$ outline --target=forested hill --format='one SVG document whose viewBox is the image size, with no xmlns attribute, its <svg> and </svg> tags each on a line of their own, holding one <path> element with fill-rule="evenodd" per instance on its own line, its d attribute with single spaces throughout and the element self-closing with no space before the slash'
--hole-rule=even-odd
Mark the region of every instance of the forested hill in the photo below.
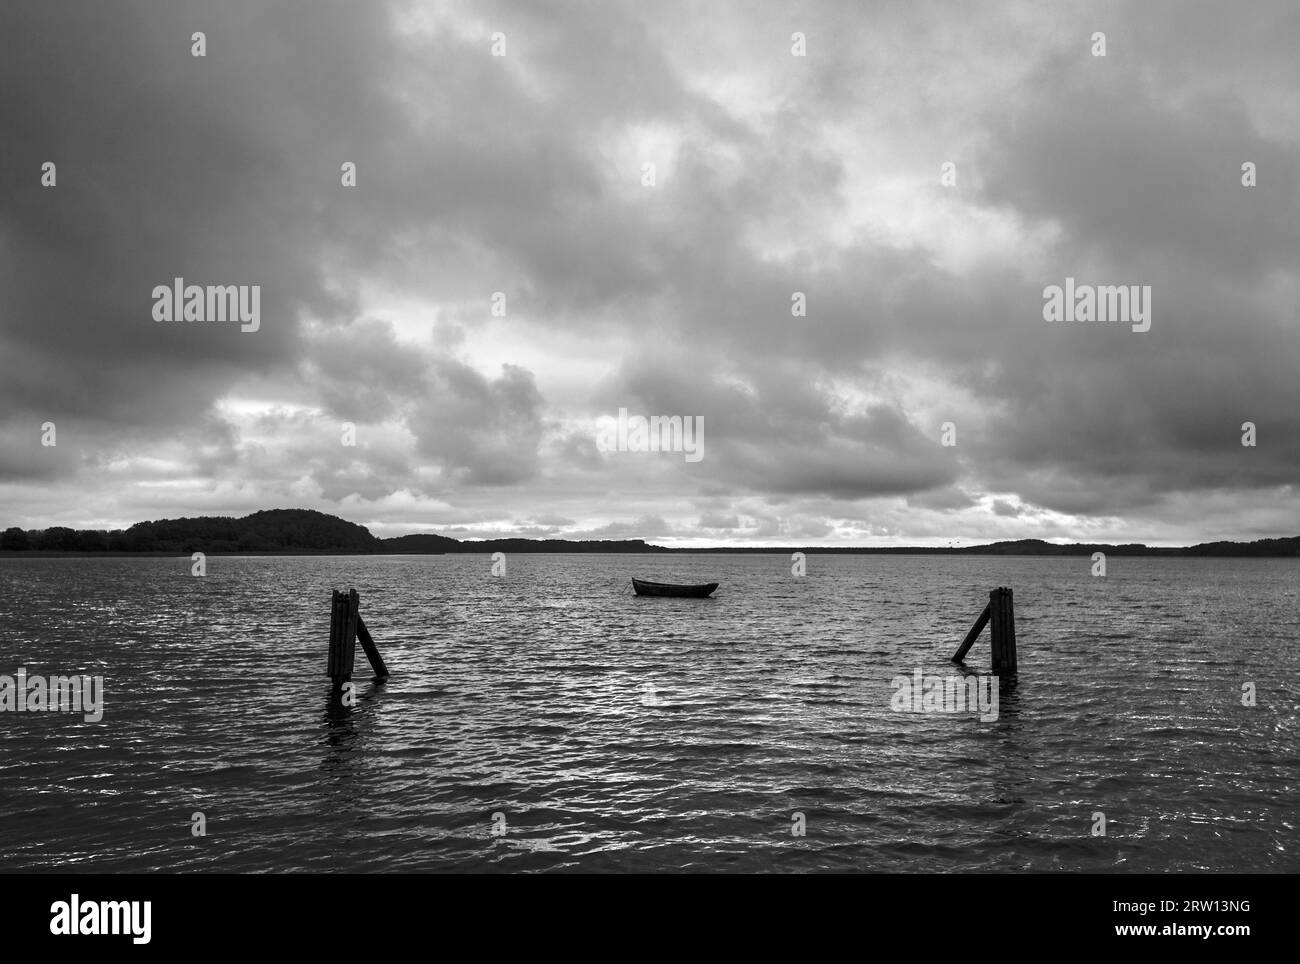
<svg viewBox="0 0 1300 964">
<path fill-rule="evenodd" d="M 340 553 L 545 552 L 633 552 L 666 551 L 646 544 L 643 540 L 595 541 L 504 539 L 465 542 L 435 534 L 415 534 L 386 539 L 376 538 L 367 528 L 318 511 L 301 509 L 278 509 L 257 512 L 241 518 L 219 516 L 170 519 L 136 523 L 126 530 L 75 530 L 61 526 L 40 530 L 6 529 L 0 536 L 0 551 L 95 553 L 101 552 L 148 553 Z"/>
<path fill-rule="evenodd" d="M 6 529 L 0 539 L 0 549 L 17 550 L 96 552 L 188 552 L 199 551 L 217 553 L 258 552 L 335 552 L 346 553 L 383 551 L 379 541 L 366 528 L 315 510 L 279 509 L 257 512 L 241 518 L 225 517 L 198 517 L 139 522 L 124 530 L 75 530 L 61 527 L 39 530 Z"/>
<path fill-rule="evenodd" d="M 642 540 L 590 541 L 509 538 L 463 541 L 436 534 L 414 534 L 385 539 L 377 538 L 365 527 L 314 510 L 278 509 L 257 512 L 244 517 L 200 517 L 140 522 L 124 530 L 75 530 L 59 526 L 37 531 L 10 527 L 0 534 L 0 552 L 135 553 L 353 553 L 469 553 L 512 552 L 601 553 L 738 552 L 790 553 L 796 551 L 832 554 L 905 554 L 1088 555 L 1092 554 L 1200 557 L 1300 557 L 1300 536 L 1245 542 L 1215 542 L 1186 547 L 1150 547 L 1140 544 L 1057 544 L 1032 539 L 959 547 L 819 547 L 794 545 L 786 547 L 722 547 L 699 549 L 671 549 L 648 544 Z"/>
</svg>

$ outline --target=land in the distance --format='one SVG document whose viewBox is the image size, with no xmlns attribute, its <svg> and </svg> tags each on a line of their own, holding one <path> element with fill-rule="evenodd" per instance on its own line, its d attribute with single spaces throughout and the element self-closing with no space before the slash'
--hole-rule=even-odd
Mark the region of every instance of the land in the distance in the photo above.
<svg viewBox="0 0 1300 964">
<path fill-rule="evenodd" d="M 0 534 L 0 555 L 169 555 L 199 552 L 215 554 L 416 554 L 504 552 L 511 553 L 791 553 L 796 551 L 836 554 L 1024 555 L 1089 555 L 1099 551 L 1109 555 L 1290 557 L 1300 556 L 1300 536 L 1241 542 L 1212 542 L 1183 547 L 1154 547 L 1141 544 L 1060 544 L 1030 539 L 957 547 L 862 547 L 795 545 L 779 547 L 744 546 L 691 548 L 660 547 L 641 540 L 582 540 L 506 538 L 482 540 L 460 540 L 436 534 L 417 534 L 378 539 L 364 527 L 315 510 L 279 509 L 257 512 L 244 517 L 197 517 L 136 523 L 125 530 L 74 530 L 63 526 L 31 531 L 11 526 Z"/>
</svg>

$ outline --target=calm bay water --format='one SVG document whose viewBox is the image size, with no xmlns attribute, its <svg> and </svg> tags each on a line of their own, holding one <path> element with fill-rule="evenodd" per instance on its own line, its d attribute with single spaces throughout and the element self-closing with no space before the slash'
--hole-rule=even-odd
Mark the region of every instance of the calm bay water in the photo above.
<svg viewBox="0 0 1300 964">
<path fill-rule="evenodd" d="M 570 870 L 625 871 L 1300 870 L 1300 560 L 1110 559 L 1108 579 L 1091 578 L 1089 559 L 809 556 L 807 577 L 793 578 L 787 556 L 510 555 L 505 578 L 492 578 L 487 555 L 411 557 L 209 557 L 206 578 L 191 577 L 189 559 L 0 559 L 0 673 L 104 675 L 107 695 L 102 723 L 60 713 L 0 713 L 0 871 Z M 947 661 L 995 585 L 1015 587 L 1021 674 L 990 723 L 971 713 L 901 713 L 890 709 L 895 675 L 955 673 Z M 358 588 L 364 616 L 394 676 L 376 687 L 358 646 L 359 705 L 349 713 L 329 711 L 324 673 L 331 588 Z M 631 595 L 631 575 L 666 581 L 723 583 L 714 600 L 641 599 Z M 971 670 L 988 671 L 987 633 L 967 660 Z M 206 815 L 207 837 L 190 834 L 194 812 Z M 1091 836 L 1094 812 L 1105 813 L 1107 836 Z M 1245 681 L 1257 686 L 1256 707 L 1240 703 Z M 805 814 L 806 837 L 792 835 L 792 813 Z M 505 815 L 506 836 L 492 836 L 494 812 Z"/>
</svg>

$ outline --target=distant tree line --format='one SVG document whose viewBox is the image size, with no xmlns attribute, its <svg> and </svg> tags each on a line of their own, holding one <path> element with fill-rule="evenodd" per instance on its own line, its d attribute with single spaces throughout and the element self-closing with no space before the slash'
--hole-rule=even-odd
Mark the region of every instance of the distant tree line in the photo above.
<svg viewBox="0 0 1300 964">
<path fill-rule="evenodd" d="M 305 551 L 328 552 L 382 552 L 382 544 L 366 528 L 329 515 L 311 510 L 266 510 L 242 518 L 222 517 L 202 517 L 140 522 L 124 530 L 77 530 L 57 526 L 42 530 L 25 530 L 12 526 L 0 534 L 0 550 L 19 551 L 130 552 L 263 552 Z"/>
<path fill-rule="evenodd" d="M 75 530 L 61 526 L 35 531 L 12 527 L 0 534 L 0 551 L 191 553 L 197 551 L 216 553 L 268 552 L 375 553 L 512 552 L 627 552 L 668 551 L 639 540 L 595 541 L 504 539 L 465 542 L 436 534 L 417 534 L 386 539 L 377 538 L 364 527 L 315 510 L 265 510 L 245 517 L 200 517 L 140 522 L 124 530 Z"/>
<path fill-rule="evenodd" d="M 706 552 L 787 554 L 798 551 L 832 554 L 910 554 L 1087 555 L 1097 551 L 1114 555 L 1300 557 L 1300 537 L 1265 539 L 1249 543 L 1217 542 L 1185 547 L 1150 547 L 1140 544 L 1058 544 L 1037 540 L 1022 540 L 963 547 L 735 547 L 672 549 L 647 544 L 642 540 L 539 540 L 508 538 L 466 542 L 428 532 L 379 540 L 364 527 L 315 510 L 289 509 L 259 511 L 244 517 L 202 517 L 140 522 L 124 530 L 77 530 L 58 526 L 36 531 L 11 527 L 0 533 L 0 551 L 69 552 L 248 553 L 384 553 L 587 552 L 591 553 Z"/>
</svg>

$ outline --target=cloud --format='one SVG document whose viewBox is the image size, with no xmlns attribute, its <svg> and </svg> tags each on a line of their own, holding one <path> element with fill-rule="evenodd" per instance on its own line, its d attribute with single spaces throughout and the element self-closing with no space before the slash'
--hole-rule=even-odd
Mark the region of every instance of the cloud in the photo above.
<svg viewBox="0 0 1300 964">
<path fill-rule="evenodd" d="M 409 423 L 416 434 L 416 452 L 435 462 L 453 481 L 469 485 L 498 486 L 526 482 L 539 472 L 538 448 L 542 435 L 544 402 L 531 373 L 515 366 L 504 366 L 500 376 L 490 380 L 460 362 L 446 361 L 434 363 Z"/>
<path fill-rule="evenodd" d="M 369 5 L 281 0 L 244 11 L 189 2 L 65 5 L 19 0 L 0 7 L 0 29 L 12 43 L 0 71 L 6 149 L 0 156 L 0 494 L 17 524 L 130 522 L 139 517 L 303 505 L 371 520 L 387 534 L 438 524 L 451 534 L 527 531 L 673 539 L 892 541 L 1082 533 L 1187 540 L 1286 525 L 1296 501 L 1294 373 L 1300 202 L 1293 5 L 1258 3 L 1246 17 L 1212 4 L 994 6 L 941 12 L 886 2 L 865 16 L 836 3 L 549 6 L 515 2 Z M 1041 290 L 1066 278 L 1153 286 L 1152 330 L 1043 322 Z M 262 329 L 151 321 L 151 288 L 179 276 L 190 282 L 262 285 Z M 598 451 L 592 426 L 618 411 L 702 417 L 705 458 Z M 1088 53 L 1094 29 L 1107 30 L 1107 58 Z M 39 446 L 43 421 L 58 423 L 58 447 Z M 807 33 L 808 57 L 790 56 L 792 31 Z M 190 56 L 192 31 L 207 32 L 207 57 Z M 491 57 L 490 33 L 506 33 L 508 56 Z M 1241 187 L 1242 162 L 1257 164 L 1258 187 Z M 58 164 L 57 187 L 40 185 L 42 162 Z M 1258 446 L 1240 445 L 1242 422 L 1257 423 Z M 357 164 L 356 188 L 339 183 L 342 162 Z M 939 184 L 942 162 L 955 163 L 957 185 Z M 957 445 L 938 443 L 945 421 L 957 425 Z M 656 186 L 640 183 L 643 163 L 657 164 Z"/>
</svg>

